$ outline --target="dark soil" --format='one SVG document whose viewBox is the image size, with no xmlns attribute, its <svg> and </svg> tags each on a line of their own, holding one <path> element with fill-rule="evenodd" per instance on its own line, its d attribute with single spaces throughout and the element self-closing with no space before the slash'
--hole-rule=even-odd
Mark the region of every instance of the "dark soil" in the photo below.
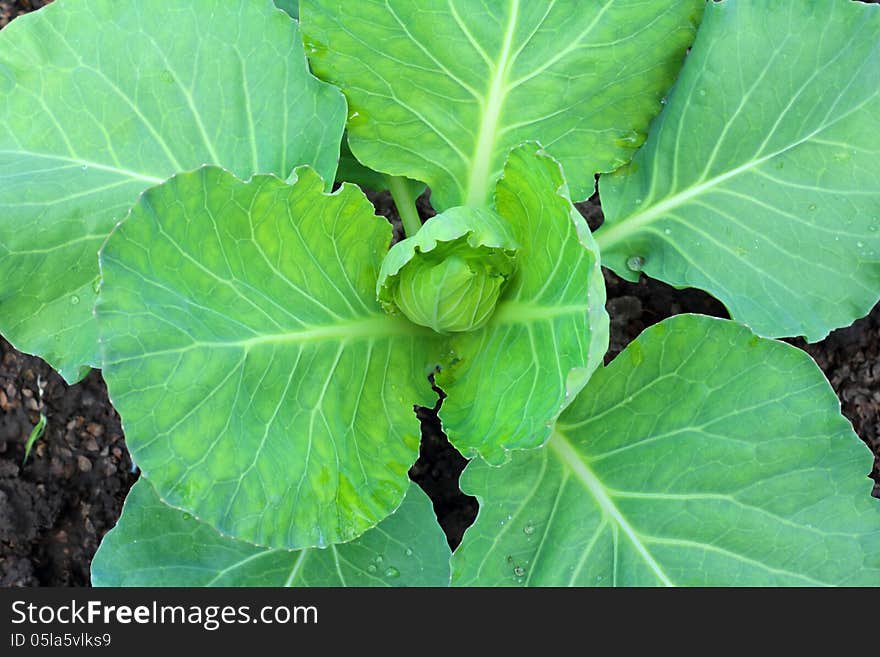
<svg viewBox="0 0 880 657">
<path fill-rule="evenodd" d="M 136 478 L 124 441 L 119 418 L 110 404 L 102 377 L 96 370 L 76 386 L 69 387 L 41 359 L 16 352 L 0 337 L 0 586 L 86 586 L 89 582 L 89 564 L 101 539 L 117 521 L 124 498 Z M 880 305 L 867 317 L 812 346 L 793 340 L 819 363 L 840 398 L 844 414 L 851 420 L 857 433 L 876 455 L 873 479 L 880 482 Z M 691 312 L 727 317 L 723 305 L 697 290 L 676 290 L 660 282 L 643 279 L 634 285 L 606 272 L 611 332 L 610 360 L 646 327 L 676 313 Z M 435 409 L 417 409 L 422 423 L 421 455 L 409 474 L 431 497 L 440 522 L 452 547 L 458 546 L 464 531 L 476 517 L 476 500 L 459 492 L 458 478 L 467 461 L 448 443 L 437 417 Z M 47 5 L 46 0 L 0 0 L 0 28 L 18 14 Z M 388 194 L 371 195 L 379 213 L 390 218 L 400 236 L 399 220 Z M 48 421 L 45 433 L 36 443 L 28 460 L 23 464 L 26 443 L 42 412 Z M 594 229 L 601 221 L 601 211 L 595 201 L 579 205 Z M 432 214 L 426 199 L 419 201 L 424 218 Z M 875 485 L 874 493 L 880 498 L 880 485 Z"/>
<path fill-rule="evenodd" d="M 13 19 L 22 14 L 38 9 L 43 6 L 50 3 L 53 0 L 0 0 L 0 30 Z"/>
<path fill-rule="evenodd" d="M 5 340 L 0 339 L 0 586 L 68 585 L 83 586 L 89 583 L 89 563 L 102 537 L 117 521 L 125 495 L 137 476 L 131 473 L 131 461 L 125 447 L 119 418 L 109 403 L 105 386 L 99 372 L 94 371 L 77 386 L 68 386 L 43 360 L 14 351 Z M 28 460 L 24 462 L 25 444 L 41 412 L 47 417 L 47 426 L 42 438 L 36 441 Z"/>
</svg>

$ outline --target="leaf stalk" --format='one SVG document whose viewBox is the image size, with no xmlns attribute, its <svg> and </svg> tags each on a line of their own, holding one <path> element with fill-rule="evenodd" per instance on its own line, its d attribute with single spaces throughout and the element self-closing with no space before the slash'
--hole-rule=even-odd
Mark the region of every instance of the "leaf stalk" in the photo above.
<svg viewBox="0 0 880 657">
<path fill-rule="evenodd" d="M 416 198 L 413 196 L 411 188 L 407 183 L 407 179 L 399 176 L 388 176 L 388 187 L 403 224 L 404 232 L 407 237 L 411 237 L 419 231 L 422 225 L 422 222 L 416 206 Z"/>
</svg>

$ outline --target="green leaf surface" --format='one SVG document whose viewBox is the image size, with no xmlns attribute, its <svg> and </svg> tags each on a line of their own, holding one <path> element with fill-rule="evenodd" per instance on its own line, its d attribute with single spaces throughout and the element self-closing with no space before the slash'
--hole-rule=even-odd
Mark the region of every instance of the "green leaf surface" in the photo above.
<svg viewBox="0 0 880 657">
<path fill-rule="evenodd" d="M 297 24 L 275 8 L 269 0 L 192 0 L 181 4 L 159 0 L 61 0 L 13 21 L 0 35 L 0 332 L 19 349 L 42 356 L 70 381 L 79 378 L 85 365 L 98 365 L 96 326 L 91 314 L 98 272 L 97 251 L 111 230 L 146 189 L 177 173 L 207 163 L 221 165 L 241 177 L 270 172 L 285 178 L 296 165 L 313 164 L 327 181 L 333 180 L 346 107 L 339 91 L 313 78 L 308 71 Z"/>
<path fill-rule="evenodd" d="M 274 4 L 280 9 L 284 11 L 288 14 L 294 19 L 298 19 L 298 0 L 274 0 Z"/>
<path fill-rule="evenodd" d="M 411 484 L 399 510 L 353 542 L 322 549 L 313 548 L 296 551 L 263 548 L 225 537 L 188 514 L 163 503 L 150 483 L 142 478 L 133 487 L 127 499 L 119 523 L 104 538 L 91 566 L 92 585 L 104 587 L 240 587 L 447 586 L 449 582 L 449 549 L 444 535 L 436 520 L 430 500 L 415 484 Z"/>
<path fill-rule="evenodd" d="M 697 585 L 701 586 L 880 585 L 880 500 L 870 497 L 871 455 L 840 414 L 839 401 L 815 363 L 805 353 L 786 344 L 758 338 L 734 322 L 683 314 L 649 328 L 605 369 L 599 370 L 561 418 L 546 448 L 514 454 L 511 464 L 496 469 L 474 460 L 463 474 L 462 489 L 478 496 L 481 512 L 453 557 L 454 585 L 607 586 Z"/>
<path fill-rule="evenodd" d="M 425 192 L 426 187 L 423 183 L 402 177 L 393 177 L 370 169 L 359 162 L 350 151 L 347 138 L 345 135 L 342 140 L 341 151 L 336 176 L 337 182 L 350 182 L 358 185 L 364 189 L 379 192 L 390 190 L 405 231 L 409 233 L 417 230 L 421 222 L 416 205 L 417 200 Z"/>
<path fill-rule="evenodd" d="M 425 181 L 432 190 L 432 203 L 439 211 L 458 205 L 487 206 L 510 149 L 527 140 L 541 141 L 563 164 L 575 199 L 586 199 L 594 189 L 594 173 L 613 170 L 628 161 L 641 142 L 690 45 L 705 4 L 703 0 L 610 0 L 584 3 L 577 0 L 483 2 L 479 0 L 362 0 L 353 4 L 338 0 L 301 0 L 301 19 L 308 54 L 317 75 L 342 87 L 350 104 L 348 128 L 352 150 L 359 160 L 375 170 Z"/>
<path fill-rule="evenodd" d="M 351 152 L 348 143 L 347 137 L 343 137 L 341 145 L 341 150 L 335 179 L 339 182 L 350 182 L 374 191 L 383 191 L 389 188 L 389 176 L 372 170 L 360 163 Z M 425 189 L 423 187 L 419 194 Z"/>
<path fill-rule="evenodd" d="M 125 424 L 127 444 L 136 462 L 168 503 L 189 512 L 228 535 L 260 545 L 296 549 L 351 540 L 384 518 L 400 504 L 408 484 L 407 472 L 418 453 L 419 425 L 411 407 L 435 403 L 425 374 L 433 362 L 425 354 L 433 348 L 431 332 L 385 314 L 375 299 L 375 279 L 391 238 L 391 228 L 357 188 L 348 184 L 332 195 L 323 194 L 323 181 L 309 168 L 299 169 L 299 179 L 293 187 L 271 176 L 260 176 L 245 184 L 223 170 L 211 167 L 178 176 L 146 193 L 101 251 L 102 289 L 97 308 L 109 393 Z"/>
<path fill-rule="evenodd" d="M 801 0 L 795 3 L 766 0 L 709 3 L 701 31 L 666 108 L 652 128 L 651 137 L 629 167 L 599 181 L 606 224 L 595 234 L 606 264 L 631 281 L 639 276 L 632 268 L 677 286 L 690 286 L 705 289 L 725 303 L 733 316 L 766 337 L 805 335 L 812 342 L 866 314 L 880 296 L 880 93 L 880 7 L 842 0 Z"/>
<path fill-rule="evenodd" d="M 507 450 L 539 447 L 550 435 L 554 421 L 599 365 L 608 346 L 609 319 L 605 309 L 605 289 L 597 249 L 584 219 L 571 203 L 559 163 L 531 143 L 513 150 L 495 192 L 495 210 L 509 222 L 518 245 L 517 268 L 487 325 L 480 330 L 451 336 L 436 383 L 448 394 L 439 413 L 452 443 L 467 455 L 478 453 L 495 464 L 505 460 Z"/>
</svg>

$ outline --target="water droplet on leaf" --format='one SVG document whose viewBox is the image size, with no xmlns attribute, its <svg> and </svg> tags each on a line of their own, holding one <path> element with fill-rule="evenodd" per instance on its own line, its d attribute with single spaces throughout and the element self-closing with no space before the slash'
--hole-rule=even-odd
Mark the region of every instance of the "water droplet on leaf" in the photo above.
<svg viewBox="0 0 880 657">
<path fill-rule="evenodd" d="M 621 138 L 616 141 L 616 145 L 621 148 L 637 148 L 645 141 L 646 135 L 636 130 L 630 130 Z"/>
<path fill-rule="evenodd" d="M 634 272 L 642 272 L 645 262 L 645 258 L 642 256 L 635 255 L 630 257 L 626 260 L 626 264 L 627 268 Z"/>
<path fill-rule="evenodd" d="M 520 566 L 516 566 L 514 569 L 514 574 L 518 577 L 523 577 L 525 574 L 525 570 L 524 568 Z"/>
<path fill-rule="evenodd" d="M 367 571 L 370 573 L 375 573 L 377 570 L 376 566 L 372 564 L 371 564 L 367 566 Z"/>
<path fill-rule="evenodd" d="M 523 532 L 527 535 L 531 535 L 535 532 L 535 527 L 531 524 L 527 524 L 523 529 Z"/>
<path fill-rule="evenodd" d="M 71 305 L 77 305 L 80 301 L 79 297 L 75 295 L 71 297 L 70 301 Z"/>
<path fill-rule="evenodd" d="M 388 567 L 385 571 L 385 576 L 391 578 L 395 578 L 400 576 L 400 573 L 398 569 L 392 566 L 393 567 Z"/>
</svg>

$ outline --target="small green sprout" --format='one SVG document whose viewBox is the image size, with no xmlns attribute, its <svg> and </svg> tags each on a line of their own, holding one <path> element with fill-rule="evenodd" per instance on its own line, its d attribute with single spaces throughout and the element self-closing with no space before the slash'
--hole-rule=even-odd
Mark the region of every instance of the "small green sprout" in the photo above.
<svg viewBox="0 0 880 657">
<path fill-rule="evenodd" d="M 39 420 L 32 430 L 25 444 L 25 454 L 22 462 L 23 466 L 26 463 L 34 445 L 45 433 L 47 425 L 47 418 L 41 409 L 40 411 Z M 45 382 L 38 376 L 37 383 L 39 402 L 39 408 L 43 409 L 43 394 L 45 386 Z"/>
</svg>

